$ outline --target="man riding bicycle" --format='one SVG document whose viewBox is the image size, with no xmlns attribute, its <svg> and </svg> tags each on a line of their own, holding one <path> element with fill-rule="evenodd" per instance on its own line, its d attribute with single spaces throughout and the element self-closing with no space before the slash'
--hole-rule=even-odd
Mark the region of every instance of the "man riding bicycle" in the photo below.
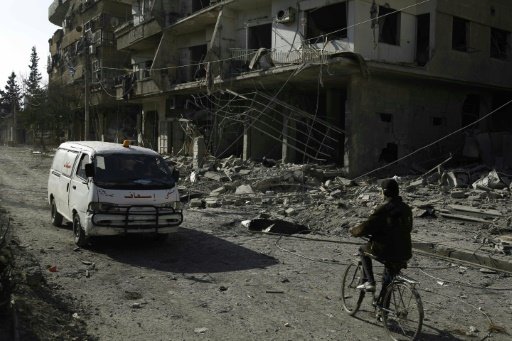
<svg viewBox="0 0 512 341">
<path fill-rule="evenodd" d="M 402 268 L 406 268 L 407 262 L 412 256 L 411 238 L 412 222 L 412 212 L 410 207 L 404 203 L 399 195 L 399 187 L 397 182 L 393 179 L 386 179 L 381 184 L 382 191 L 385 203 L 377 208 L 375 210 L 366 221 L 359 225 L 349 229 L 349 231 L 354 237 L 370 236 L 369 242 L 360 248 L 359 251 L 364 273 L 363 283 L 356 288 L 371 292 L 375 291 L 375 281 L 372 266 L 372 256 L 385 265 L 382 289 L 383 291 L 391 281 L 391 280 Z"/>
</svg>

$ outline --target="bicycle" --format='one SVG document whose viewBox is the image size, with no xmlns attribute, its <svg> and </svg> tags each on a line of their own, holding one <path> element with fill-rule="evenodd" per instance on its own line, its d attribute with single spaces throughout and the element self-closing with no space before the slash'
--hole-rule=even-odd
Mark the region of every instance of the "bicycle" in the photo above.
<svg viewBox="0 0 512 341">
<path fill-rule="evenodd" d="M 416 289 L 417 281 L 404 275 L 399 271 L 391 280 L 387 287 L 380 291 L 376 298 L 375 292 L 372 292 L 372 305 L 374 306 L 377 318 L 381 320 L 390 337 L 395 341 L 402 340 L 415 340 L 421 332 L 424 314 L 421 298 Z M 344 310 L 351 316 L 354 316 L 359 309 L 367 291 L 356 288 L 363 283 L 364 276 L 361 262 L 358 258 L 356 261 L 350 263 L 345 270 L 342 281 L 342 301 Z M 373 255 L 366 254 L 374 259 L 376 259 Z"/>
</svg>

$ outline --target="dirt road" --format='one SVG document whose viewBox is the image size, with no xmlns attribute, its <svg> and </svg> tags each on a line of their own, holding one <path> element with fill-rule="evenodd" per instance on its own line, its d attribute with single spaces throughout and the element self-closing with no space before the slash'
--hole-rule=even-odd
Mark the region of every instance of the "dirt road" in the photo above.
<svg viewBox="0 0 512 341">
<path fill-rule="evenodd" d="M 368 302 L 363 302 L 363 310 L 354 319 L 342 312 L 339 287 L 343 269 L 357 248 L 353 240 L 330 236 L 308 235 L 305 239 L 251 234 L 242 227 L 240 221 L 253 218 L 256 212 L 251 207 L 228 209 L 187 210 L 182 230 L 162 244 L 143 238 L 106 238 L 95 240 L 91 249 L 77 249 L 73 243 L 71 228 L 54 228 L 50 222 L 50 211 L 46 199 L 46 184 L 51 158 L 42 154 L 35 154 L 27 147 L 0 147 L 0 205 L 9 211 L 19 247 L 37 260 L 48 287 L 69 319 L 65 324 L 76 328 L 82 334 L 78 339 L 122 340 L 384 340 L 388 337 L 375 318 Z M 483 339 L 492 321 L 496 331 L 489 338 L 495 340 L 509 340 L 511 336 L 504 334 L 501 327 L 512 333 L 512 281 L 506 275 L 482 271 L 415 255 L 406 273 L 419 281 L 426 316 L 422 339 L 435 340 Z M 33 315 L 34 323 L 50 323 L 51 316 Z M 38 335 L 47 340 L 49 335 Z"/>
</svg>

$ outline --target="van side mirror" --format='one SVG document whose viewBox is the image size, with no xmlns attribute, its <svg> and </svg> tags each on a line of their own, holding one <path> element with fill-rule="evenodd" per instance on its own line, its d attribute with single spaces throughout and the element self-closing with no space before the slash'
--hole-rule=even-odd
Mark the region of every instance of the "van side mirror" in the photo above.
<svg viewBox="0 0 512 341">
<path fill-rule="evenodd" d="M 94 176 L 94 165 L 91 163 L 85 165 L 85 173 L 87 178 L 95 177 Z"/>
</svg>

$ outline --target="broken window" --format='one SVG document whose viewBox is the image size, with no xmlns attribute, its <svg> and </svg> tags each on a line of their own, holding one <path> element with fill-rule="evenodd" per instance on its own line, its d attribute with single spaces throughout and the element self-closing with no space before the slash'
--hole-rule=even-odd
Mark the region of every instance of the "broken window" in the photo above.
<svg viewBox="0 0 512 341">
<path fill-rule="evenodd" d="M 248 28 L 248 49 L 255 49 L 264 48 L 271 49 L 272 41 L 272 24 L 265 24 L 263 25 L 253 26 Z"/>
<path fill-rule="evenodd" d="M 461 18 L 453 17 L 452 34 L 452 49 L 460 51 L 468 51 L 469 31 L 469 21 Z"/>
<path fill-rule="evenodd" d="M 430 13 L 419 15 L 417 17 L 417 28 L 416 63 L 420 66 L 425 66 L 429 60 L 430 50 L 429 52 L 430 38 Z"/>
<path fill-rule="evenodd" d="M 311 42 L 330 40 L 341 39 L 347 37 L 347 2 L 341 2 L 335 4 L 313 9 L 306 12 L 307 18 L 307 22 L 306 39 L 311 39 L 316 38 Z"/>
<path fill-rule="evenodd" d="M 469 94 L 466 98 L 463 104 L 462 111 L 462 128 L 474 122 L 479 118 L 480 106 L 480 96 L 476 94 Z"/>
<path fill-rule="evenodd" d="M 509 57 L 510 49 L 510 33 L 506 31 L 494 28 L 491 28 L 491 39 L 490 56 L 493 58 L 502 59 L 506 59 Z"/>
<path fill-rule="evenodd" d="M 400 27 L 401 17 L 400 12 L 386 6 L 379 6 L 379 42 L 394 45 L 400 45 Z"/>
</svg>

